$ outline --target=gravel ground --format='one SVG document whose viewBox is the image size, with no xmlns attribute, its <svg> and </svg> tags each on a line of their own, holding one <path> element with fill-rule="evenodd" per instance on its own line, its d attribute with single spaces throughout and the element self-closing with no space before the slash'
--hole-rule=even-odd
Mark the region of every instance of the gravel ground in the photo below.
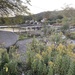
<svg viewBox="0 0 75 75">
<path fill-rule="evenodd" d="M 20 59 L 21 61 L 25 61 L 26 60 L 26 56 L 27 44 L 31 42 L 32 42 L 33 38 L 29 39 L 22 40 L 17 42 L 16 44 L 19 48 L 18 47 L 18 52 L 20 55 Z M 38 37 L 37 39 L 39 39 Z"/>
<path fill-rule="evenodd" d="M 31 39 L 27 39 L 19 41 L 15 44 L 19 47 L 18 52 L 21 53 L 22 51 L 22 53 L 26 52 L 27 46 L 27 44 L 31 42 L 33 40 Z"/>
<path fill-rule="evenodd" d="M 18 46 L 18 53 L 20 54 L 20 58 L 19 58 L 21 62 L 25 62 L 26 60 L 26 56 L 27 44 L 31 42 L 33 40 L 31 39 L 27 39 L 19 41 L 15 44 Z"/>
</svg>

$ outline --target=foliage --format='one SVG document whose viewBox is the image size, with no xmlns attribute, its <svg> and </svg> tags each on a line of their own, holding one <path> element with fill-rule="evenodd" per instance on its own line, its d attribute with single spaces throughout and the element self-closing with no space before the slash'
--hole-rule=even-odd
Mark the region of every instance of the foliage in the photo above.
<svg viewBox="0 0 75 75">
<path fill-rule="evenodd" d="M 68 69 L 68 74 L 66 75 L 75 75 L 75 71 L 74 73 L 75 69 L 75 60 L 73 61 L 71 61 L 69 71 Z"/>
<path fill-rule="evenodd" d="M 51 42 L 57 45 L 61 43 L 66 44 L 66 38 L 63 34 L 62 32 L 57 33 L 56 31 L 54 32 L 53 32 L 49 38 L 50 38 L 50 42 Z"/>
<path fill-rule="evenodd" d="M 69 25 L 70 24 L 66 23 L 61 27 L 61 31 L 64 33 L 66 33 L 69 29 Z"/>
<path fill-rule="evenodd" d="M 75 40 L 75 32 L 69 32 L 71 33 L 67 33 L 66 36 L 71 39 L 74 40 Z"/>
<path fill-rule="evenodd" d="M 10 25 L 21 24 L 25 22 L 24 17 L 20 15 L 13 17 L 0 17 L 0 24 L 5 25 Z"/>
<path fill-rule="evenodd" d="M 17 75 L 18 73 L 17 66 L 18 68 L 18 63 L 16 62 L 20 61 L 18 59 L 20 58 L 17 59 L 18 56 L 19 58 L 19 54 L 13 51 L 16 50 L 16 47 L 11 47 L 9 51 L 9 55 L 6 50 L 2 49 L 0 49 L 1 54 L 0 55 L 1 56 L 0 59 L 0 75 Z M 3 50 L 3 51 L 2 52 L 2 50 Z"/>
<path fill-rule="evenodd" d="M 10 14 L 12 14 L 13 11 L 15 14 L 20 14 L 18 13 L 22 14 L 22 12 L 28 13 L 28 9 L 26 5 L 26 4 L 30 4 L 30 0 L 24 0 L 26 1 L 18 0 L 0 0 L 0 13 L 1 11 L 0 15 L 2 16 Z"/>
<path fill-rule="evenodd" d="M 27 52 L 27 68 L 25 72 L 26 75 L 28 75 L 28 73 L 31 75 L 56 75 L 54 74 L 61 75 L 74 75 L 75 70 L 74 72 L 75 66 L 71 66 L 71 65 L 75 65 L 75 63 L 71 63 L 74 61 L 75 61 L 75 56 L 74 58 L 75 54 L 74 52 L 73 54 L 73 50 L 75 46 L 71 44 L 69 44 L 65 46 L 65 45 L 61 43 L 56 46 L 57 45 L 53 44 L 49 46 L 47 46 L 40 42 L 35 39 L 34 39 L 31 44 L 29 44 Z"/>
<path fill-rule="evenodd" d="M 20 34 L 19 36 L 19 40 L 23 40 L 27 38 L 28 38 L 28 34 L 27 33 L 25 34 Z"/>
</svg>

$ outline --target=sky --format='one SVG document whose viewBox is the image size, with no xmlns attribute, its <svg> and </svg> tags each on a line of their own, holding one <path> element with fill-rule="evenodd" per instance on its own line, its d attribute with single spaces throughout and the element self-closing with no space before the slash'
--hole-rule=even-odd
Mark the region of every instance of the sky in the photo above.
<svg viewBox="0 0 75 75">
<path fill-rule="evenodd" d="M 33 6 L 28 6 L 30 10 L 31 13 L 35 14 L 45 11 L 51 11 L 56 10 L 60 10 L 66 6 L 67 5 L 68 5 L 75 8 L 75 0 L 31 0 L 31 5 Z"/>
</svg>

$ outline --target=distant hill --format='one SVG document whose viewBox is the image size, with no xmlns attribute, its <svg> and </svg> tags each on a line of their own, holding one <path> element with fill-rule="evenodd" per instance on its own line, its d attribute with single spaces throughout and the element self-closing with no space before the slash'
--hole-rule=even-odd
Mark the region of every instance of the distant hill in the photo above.
<svg viewBox="0 0 75 75">
<path fill-rule="evenodd" d="M 7 17 L 9 18 L 4 17 L 6 18 L 2 17 L 0 19 L 0 25 L 11 25 L 22 24 L 26 23 L 26 20 L 28 24 L 30 20 L 32 20 L 40 22 L 42 22 L 40 21 L 44 18 L 46 18 L 48 23 L 52 24 L 56 23 L 61 24 L 67 23 L 65 22 L 72 24 L 70 25 L 75 25 L 75 9 L 70 7 L 66 7 L 65 9 L 58 11 L 54 10 L 56 11 L 47 11 L 36 14 L 33 14 L 28 16 L 18 15 L 14 17 L 9 17 L 11 18 Z"/>
<path fill-rule="evenodd" d="M 62 16 L 63 18 L 62 11 L 45 11 L 47 12 L 42 12 L 31 16 L 36 20 L 39 20 L 45 18 L 50 19 L 48 18 L 53 18 L 58 16 Z"/>
</svg>

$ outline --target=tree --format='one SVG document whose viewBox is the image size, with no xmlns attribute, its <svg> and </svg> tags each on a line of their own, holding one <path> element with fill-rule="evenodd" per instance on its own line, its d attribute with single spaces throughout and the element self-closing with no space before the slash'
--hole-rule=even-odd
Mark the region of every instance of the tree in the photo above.
<svg viewBox="0 0 75 75">
<path fill-rule="evenodd" d="M 62 13 L 63 17 L 71 18 L 74 17 L 75 13 L 75 8 L 71 7 L 68 5 L 66 5 L 63 9 Z"/>
<path fill-rule="evenodd" d="M 68 22 L 70 26 L 71 25 L 75 25 L 75 15 L 74 17 L 75 13 L 75 8 L 71 7 L 68 5 L 66 5 L 63 9 L 62 14 L 63 16 L 62 23 Z"/>
<path fill-rule="evenodd" d="M 30 4 L 30 0 L 24 0 L 26 1 L 20 0 L 0 0 L 0 16 L 2 16 L 15 13 L 16 14 L 24 14 L 21 12 L 28 13 L 28 9 L 29 10 L 26 5 L 26 4 Z"/>
</svg>

